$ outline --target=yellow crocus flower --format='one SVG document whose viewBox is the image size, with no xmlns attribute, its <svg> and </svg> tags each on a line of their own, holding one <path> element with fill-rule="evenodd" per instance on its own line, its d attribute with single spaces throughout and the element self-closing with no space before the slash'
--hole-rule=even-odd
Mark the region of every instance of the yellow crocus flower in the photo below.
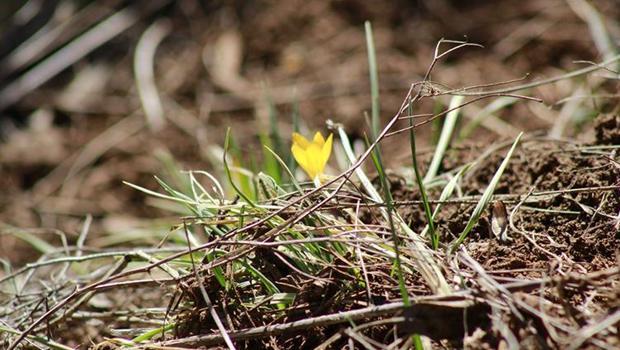
<svg viewBox="0 0 620 350">
<path fill-rule="evenodd" d="M 323 174 L 326 165 L 331 153 L 333 140 L 333 136 L 331 133 L 326 140 L 320 132 L 316 132 L 312 141 L 310 141 L 303 136 L 294 132 L 292 136 L 292 145 L 291 150 L 294 157 L 297 162 L 313 181 Z"/>
</svg>

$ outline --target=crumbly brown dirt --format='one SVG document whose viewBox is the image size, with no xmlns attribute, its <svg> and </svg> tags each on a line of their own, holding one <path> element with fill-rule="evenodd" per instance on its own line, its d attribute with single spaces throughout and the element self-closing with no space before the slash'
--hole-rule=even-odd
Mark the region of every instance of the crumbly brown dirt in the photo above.
<svg viewBox="0 0 620 350">
<path fill-rule="evenodd" d="M 474 233 L 471 254 L 478 259 L 488 271 L 518 269 L 529 269 L 533 271 L 518 275 L 531 277 L 572 271 L 589 272 L 617 266 L 620 241 L 618 215 L 620 211 L 620 168 L 617 161 L 605 155 L 597 154 L 589 150 L 592 146 L 609 145 L 613 143 L 609 136 L 617 131 L 617 115 L 606 115 L 596 120 L 595 129 L 598 138 L 591 144 L 577 145 L 535 140 L 525 141 L 520 150 L 515 153 L 497 188 L 496 194 L 506 194 L 556 191 L 549 197 L 531 204 L 524 204 L 517 212 L 510 212 L 518 203 L 513 202 L 506 207 L 517 231 L 511 233 L 513 241 L 507 244 L 499 243 L 487 228 L 490 217 Z M 467 177 L 462 190 L 468 194 L 478 194 L 490 180 L 503 157 L 500 151 L 481 161 L 472 174 Z M 458 219 L 446 221 L 453 233 L 459 232 L 465 223 Z M 565 271 L 553 265 L 561 260 L 570 262 Z M 470 213 L 471 206 L 461 206 L 457 212 Z"/>
<path fill-rule="evenodd" d="M 620 166 L 615 157 L 615 149 L 606 154 L 595 150 L 617 144 L 618 115 L 612 114 L 598 117 L 593 126 L 595 137 L 586 143 L 563 142 L 534 137 L 526 137 L 514 154 L 495 191 L 496 198 L 503 198 L 507 213 L 509 241 L 501 242 L 491 231 L 491 209 L 487 210 L 464 243 L 464 247 L 489 275 L 500 281 L 532 280 L 551 278 L 553 287 L 540 292 L 552 303 L 542 311 L 552 318 L 569 319 L 585 325 L 591 317 L 605 318 L 620 306 L 619 279 L 617 275 L 606 281 L 592 281 L 583 276 L 617 268 L 620 262 Z M 461 190 L 465 196 L 480 196 L 505 156 L 510 143 L 489 146 L 484 153 L 459 150 L 453 150 L 444 161 L 444 171 L 465 161 L 476 161 L 475 165 L 462 181 Z M 437 221 L 438 231 L 444 243 L 456 239 L 465 227 L 476 202 L 446 204 Z M 524 324 L 513 316 L 503 318 L 505 323 L 523 332 L 519 336 L 522 347 L 530 336 L 532 348 L 563 347 L 547 333 L 541 319 L 530 313 L 532 323 Z M 471 332 L 463 344 L 470 348 L 496 348 L 500 345 L 492 334 L 491 327 L 483 322 L 472 325 L 485 336 L 475 337 Z M 426 224 L 422 205 L 401 204 L 399 211 L 417 232 Z M 402 186 L 402 179 L 392 179 L 393 197 L 397 203 L 420 202 L 418 190 Z M 515 293 L 516 297 L 536 308 L 540 307 L 540 300 L 527 293 Z M 578 287 L 565 288 L 566 280 L 581 280 Z M 617 335 L 609 335 L 610 344 L 619 344 L 620 339 Z M 431 198 L 437 198 L 439 193 L 431 188 Z M 596 297 L 588 299 L 595 289 Z"/>
</svg>

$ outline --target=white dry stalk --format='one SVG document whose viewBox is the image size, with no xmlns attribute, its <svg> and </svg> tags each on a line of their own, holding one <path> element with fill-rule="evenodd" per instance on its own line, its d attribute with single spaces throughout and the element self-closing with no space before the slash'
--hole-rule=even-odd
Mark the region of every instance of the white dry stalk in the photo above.
<svg viewBox="0 0 620 350">
<path fill-rule="evenodd" d="M 585 21 L 589 28 L 593 40 L 598 50 L 603 56 L 604 59 L 608 59 L 617 53 L 617 49 L 605 26 L 603 17 L 593 5 L 584 0 L 566 0 L 569 6 L 579 17 Z"/>
<path fill-rule="evenodd" d="M 473 112 L 473 116 L 467 113 L 463 113 L 466 118 L 471 120 L 459 131 L 458 140 L 462 141 L 466 138 L 479 126 L 491 131 L 503 137 L 508 137 L 512 138 L 516 137 L 518 133 L 514 129 L 512 125 L 504 121 L 494 114 L 515 103 L 518 99 L 511 97 L 500 97 L 480 109 L 473 105 L 468 106 Z"/>
<path fill-rule="evenodd" d="M 422 276 L 434 293 L 441 295 L 449 294 L 451 290 L 442 273 L 440 268 L 433 259 L 433 254 L 426 245 L 418 234 L 412 231 L 398 214 L 393 214 L 392 217 L 397 226 L 411 238 L 411 252 L 415 258 L 414 262 Z M 383 203 L 382 198 L 364 172 L 358 167 L 355 172 L 366 191 L 376 203 Z M 357 160 L 354 154 L 345 131 L 341 126 L 337 126 L 342 145 L 346 155 L 351 163 L 355 164 Z M 380 207 L 382 215 L 387 218 L 389 214 L 386 208 Z M 383 249 L 379 247 L 375 248 Z"/>
<path fill-rule="evenodd" d="M 159 20 L 148 27 L 139 40 L 136 47 L 133 65 L 137 89 L 147 122 L 149 128 L 153 131 L 161 130 L 165 123 L 164 109 L 162 103 L 155 81 L 154 64 L 156 49 L 169 32 L 171 28 L 167 21 L 163 20 Z"/>
<path fill-rule="evenodd" d="M 585 21 L 589 28 L 593 40 L 598 50 L 606 61 L 612 60 L 617 57 L 617 49 L 612 42 L 603 22 L 602 17 L 598 11 L 590 4 L 583 0 L 567 0 L 568 4 L 575 13 Z M 581 106 L 581 99 L 576 97 L 588 94 L 588 89 L 596 89 L 602 82 L 595 82 L 592 87 L 587 88 L 583 83 L 572 93 L 569 101 L 564 106 L 549 133 L 549 137 L 560 138 L 563 134 L 566 127 L 575 116 Z"/>
<path fill-rule="evenodd" d="M 134 25 L 141 17 L 134 7 L 129 6 L 108 17 L 80 35 L 52 55 L 33 67 L 14 81 L 0 90 L 0 110 L 4 109 L 18 101 L 27 94 L 40 86 L 100 46 L 109 41 Z M 165 5 L 169 0 L 155 1 L 149 10 L 155 10 Z"/>
<path fill-rule="evenodd" d="M 464 96 L 457 95 L 453 97 L 450 102 L 449 108 L 450 112 L 446 116 L 439 140 L 429 168 L 424 178 L 424 183 L 428 183 L 436 176 L 446 151 L 450 143 L 460 110 L 458 107 L 464 101 Z"/>
</svg>

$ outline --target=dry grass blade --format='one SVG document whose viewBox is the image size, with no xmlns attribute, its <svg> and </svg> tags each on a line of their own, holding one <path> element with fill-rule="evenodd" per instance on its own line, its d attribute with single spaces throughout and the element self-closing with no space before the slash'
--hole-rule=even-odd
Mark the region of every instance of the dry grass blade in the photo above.
<svg viewBox="0 0 620 350">
<path fill-rule="evenodd" d="M 0 110 L 4 109 L 18 101 L 27 94 L 40 86 L 59 73 L 103 44 L 121 33 L 136 23 L 141 17 L 134 7 L 128 7 L 109 17 L 92 28 L 21 76 L 14 82 L 0 90 Z M 169 1 L 165 0 L 159 0 L 152 3 L 147 10 L 152 11 L 165 5 Z"/>
<path fill-rule="evenodd" d="M 134 69 L 136 84 L 148 126 L 154 131 L 160 130 L 165 125 L 165 119 L 163 106 L 156 85 L 154 67 L 155 54 L 157 47 L 169 32 L 171 28 L 168 22 L 161 20 L 152 24 L 143 34 L 136 47 L 134 58 Z"/>
<path fill-rule="evenodd" d="M 437 264 L 429 247 L 424 244 L 422 239 L 414 232 L 409 227 L 397 213 L 393 218 L 397 225 L 398 229 L 411 238 L 412 251 L 412 259 L 419 270 L 423 275 L 425 280 L 435 293 L 447 294 L 451 291 L 443 275 L 440 268 Z M 382 202 L 381 197 L 363 171 L 357 167 L 356 172 L 364 188 L 370 195 L 372 200 L 378 203 Z M 338 127 L 339 133 L 344 150 L 351 163 L 355 164 L 357 161 L 354 155 L 347 137 L 342 127 Z M 385 208 L 381 207 L 381 212 L 384 217 L 390 215 Z"/>
</svg>

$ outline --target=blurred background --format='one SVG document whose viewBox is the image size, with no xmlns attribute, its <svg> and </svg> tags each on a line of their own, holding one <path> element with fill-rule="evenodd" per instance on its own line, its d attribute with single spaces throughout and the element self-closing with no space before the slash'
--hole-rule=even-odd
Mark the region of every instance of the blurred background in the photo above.
<svg viewBox="0 0 620 350">
<path fill-rule="evenodd" d="M 486 1 L 431 0 L 374 2 L 358 0 L 311 1 L 248 1 L 146 0 L 140 1 L 4 0 L 0 6 L 0 255 L 16 262 L 26 258 L 24 236 L 59 241 L 60 231 L 73 240 L 83 227 L 86 216 L 92 214 L 93 246 L 113 245 L 134 239 L 158 241 L 170 226 L 166 218 L 177 218 L 156 201 L 122 183 L 126 181 L 154 190 L 158 187 L 153 175 L 174 180 L 180 169 L 206 170 L 220 176 L 222 147 L 226 130 L 229 126 L 240 155 L 248 162 L 261 163 L 260 135 L 280 134 L 286 151 L 294 119 L 299 121 L 303 132 L 324 131 L 327 118 L 344 124 L 351 137 L 360 139 L 368 130 L 364 114 L 371 109 L 364 21 L 372 22 L 378 59 L 382 115 L 385 122 L 397 111 L 410 84 L 420 80 L 430 65 L 437 41 L 443 38 L 480 43 L 484 48 L 466 48 L 451 55 L 436 67 L 431 79 L 451 88 L 518 79 L 542 79 L 585 67 L 584 61 L 599 62 L 614 52 L 620 37 L 620 3 L 616 0 L 520 0 Z M 602 83 L 596 94 L 607 94 L 607 99 L 590 98 L 569 110 L 566 103 L 592 94 L 590 77 L 535 88 L 527 94 L 543 99 L 545 103 L 523 102 L 511 104 L 469 131 L 461 146 L 474 148 L 491 140 L 512 138 L 521 130 L 549 133 L 556 137 L 571 137 L 580 133 L 589 120 L 599 113 L 613 109 L 618 89 L 613 80 Z M 384 149 L 388 163 L 395 167 L 408 165 L 408 150 L 397 137 L 387 140 Z M 463 109 L 463 124 L 472 121 L 491 100 Z M 432 125 L 418 131 L 423 150 L 432 146 Z M 440 99 L 420 108 L 420 114 L 444 108 L 449 100 Z M 604 23 L 603 35 L 595 23 Z"/>
</svg>

